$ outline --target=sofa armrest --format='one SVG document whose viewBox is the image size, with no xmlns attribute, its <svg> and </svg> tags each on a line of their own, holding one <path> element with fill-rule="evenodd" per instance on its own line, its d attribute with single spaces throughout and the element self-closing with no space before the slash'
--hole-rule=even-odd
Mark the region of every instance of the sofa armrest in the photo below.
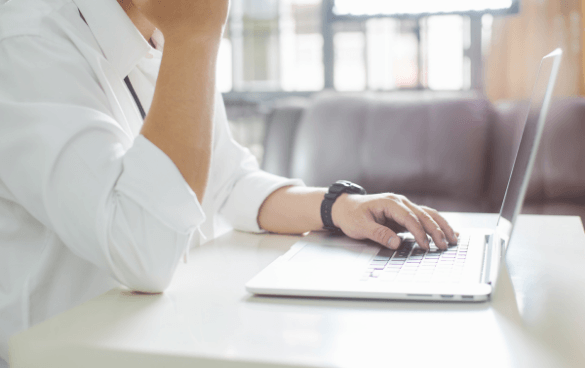
<svg viewBox="0 0 585 368">
<path fill-rule="evenodd" d="M 266 132 L 264 140 L 264 151 L 262 163 L 262 169 L 273 174 L 285 177 L 291 177 L 290 162 L 297 129 L 300 121 L 309 103 L 307 99 L 296 98 L 284 100 L 278 103 L 266 117 Z"/>
</svg>

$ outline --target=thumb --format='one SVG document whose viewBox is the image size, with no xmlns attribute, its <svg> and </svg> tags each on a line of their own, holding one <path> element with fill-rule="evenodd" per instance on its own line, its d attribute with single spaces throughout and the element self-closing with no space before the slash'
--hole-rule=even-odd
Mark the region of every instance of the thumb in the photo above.
<svg viewBox="0 0 585 368">
<path fill-rule="evenodd" d="M 396 233 L 389 228 L 385 226 L 379 224 L 375 222 L 370 222 L 365 228 L 365 236 L 369 239 L 380 244 L 381 245 L 395 250 L 400 246 L 401 240 Z"/>
</svg>

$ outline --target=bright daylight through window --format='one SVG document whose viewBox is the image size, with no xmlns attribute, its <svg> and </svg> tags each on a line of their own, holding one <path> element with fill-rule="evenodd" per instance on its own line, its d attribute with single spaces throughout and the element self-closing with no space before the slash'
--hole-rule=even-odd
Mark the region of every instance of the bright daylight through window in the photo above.
<svg viewBox="0 0 585 368">
<path fill-rule="evenodd" d="M 265 115 L 277 100 L 293 96 L 307 98 L 321 90 L 354 91 L 380 91 L 421 90 L 452 91 L 482 89 L 482 63 L 489 49 L 493 16 L 517 12 L 520 0 L 410 0 L 406 1 L 384 0 L 231 0 L 231 9 L 218 56 L 217 79 L 219 88 L 223 93 L 234 137 L 252 151 L 259 159 L 262 155 L 262 141 Z"/>
<path fill-rule="evenodd" d="M 327 87 L 342 91 L 383 90 L 405 89 L 462 90 L 471 88 L 471 63 L 468 50 L 470 43 L 470 18 L 465 12 L 476 11 L 480 14 L 510 8 L 513 0 L 413 0 L 406 2 L 373 0 L 232 0 L 230 17 L 219 54 L 218 73 L 218 84 L 222 92 L 290 92 L 319 91 Z M 332 49 L 325 48 L 323 20 L 331 25 Z M 483 33 L 489 36 L 492 14 L 483 14 Z M 326 58 L 331 57 L 332 84 L 326 85 Z M 332 8 L 332 16 L 322 16 L 328 3 Z"/>
<path fill-rule="evenodd" d="M 408 14 L 431 14 L 494 10 L 507 9 L 512 6 L 512 0 L 422 0 L 397 1 L 379 0 L 362 0 L 358 1 L 352 0 L 335 0 L 334 11 L 337 15 L 376 15 L 383 14 L 387 15 Z"/>
</svg>

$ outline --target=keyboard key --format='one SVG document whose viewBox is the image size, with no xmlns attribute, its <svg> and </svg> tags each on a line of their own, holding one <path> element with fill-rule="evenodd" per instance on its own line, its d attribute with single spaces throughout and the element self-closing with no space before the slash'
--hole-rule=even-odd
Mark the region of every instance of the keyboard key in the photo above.
<svg viewBox="0 0 585 368">
<path fill-rule="evenodd" d="M 394 270 L 398 270 L 402 268 L 404 266 L 402 265 L 392 265 L 388 264 L 387 266 L 386 264 L 385 270 L 389 270 L 393 269 Z"/>
<path fill-rule="evenodd" d="M 402 243 L 404 244 L 398 249 L 398 251 L 403 252 L 410 252 L 410 249 L 411 251 L 413 247 L 412 244 L 406 244 Z"/>
<path fill-rule="evenodd" d="M 442 274 L 449 273 L 451 272 L 451 268 L 444 268 L 438 267 L 434 269 L 434 273 L 437 274 Z"/>
<path fill-rule="evenodd" d="M 402 274 L 404 273 L 405 275 L 406 273 L 411 274 L 416 273 L 418 268 L 416 267 L 404 267 L 400 269 L 399 273 Z"/>
<path fill-rule="evenodd" d="M 382 271 L 380 270 L 376 270 L 372 272 L 371 277 L 375 277 L 375 278 L 379 277 L 382 273 Z"/>
<path fill-rule="evenodd" d="M 391 273 L 395 272 L 394 273 L 400 272 L 401 268 L 386 268 L 385 267 L 384 272 Z"/>
<path fill-rule="evenodd" d="M 387 262 L 391 259 L 388 257 L 381 257 L 377 256 L 375 257 L 374 257 L 373 261 L 377 261 L 378 262 L 382 261 L 385 262 Z"/>
<path fill-rule="evenodd" d="M 378 252 L 377 256 L 384 257 L 391 257 L 395 252 L 394 250 L 387 248 L 380 248 L 382 249 Z"/>
<path fill-rule="evenodd" d="M 451 257 L 447 256 L 448 257 L 441 257 L 443 258 L 439 259 L 439 263 L 451 262 L 455 261 L 456 257 L 455 256 Z"/>
<path fill-rule="evenodd" d="M 427 265 L 434 266 L 438 264 L 440 262 L 437 260 L 426 260 L 422 262 L 421 265 Z"/>
<path fill-rule="evenodd" d="M 373 261 L 369 263 L 371 264 L 369 265 L 374 266 L 384 266 L 388 263 L 385 261 Z"/>
<path fill-rule="evenodd" d="M 413 275 L 415 274 L 417 270 L 415 269 L 401 269 L 399 273 L 400 274 L 406 274 Z"/>
<path fill-rule="evenodd" d="M 436 267 L 439 268 L 443 268 L 441 269 L 448 268 L 452 268 L 454 264 L 454 262 L 450 262 L 447 261 L 443 262 L 438 263 Z"/>
</svg>

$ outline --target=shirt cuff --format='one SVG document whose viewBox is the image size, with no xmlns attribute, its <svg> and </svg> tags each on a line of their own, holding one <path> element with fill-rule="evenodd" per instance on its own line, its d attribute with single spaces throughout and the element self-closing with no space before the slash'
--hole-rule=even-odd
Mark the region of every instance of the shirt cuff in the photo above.
<svg viewBox="0 0 585 368">
<path fill-rule="evenodd" d="M 228 220 L 235 229 L 251 232 L 259 233 L 264 231 L 259 226 L 257 218 L 261 206 L 269 195 L 278 189 L 287 186 L 305 186 L 304 182 L 299 179 L 288 179 L 268 173 L 264 171 L 259 170 L 250 173 L 238 180 L 226 202 L 221 210 L 222 215 Z"/>
<path fill-rule="evenodd" d="M 185 234 L 191 232 L 205 221 L 205 214 L 195 194 L 186 182 L 177 167 L 167 155 L 142 135 L 138 135 L 135 140 L 133 146 L 126 152 L 123 164 L 124 168 L 116 186 L 117 191 L 132 199 L 153 216 L 170 228 L 180 233 Z"/>
</svg>

